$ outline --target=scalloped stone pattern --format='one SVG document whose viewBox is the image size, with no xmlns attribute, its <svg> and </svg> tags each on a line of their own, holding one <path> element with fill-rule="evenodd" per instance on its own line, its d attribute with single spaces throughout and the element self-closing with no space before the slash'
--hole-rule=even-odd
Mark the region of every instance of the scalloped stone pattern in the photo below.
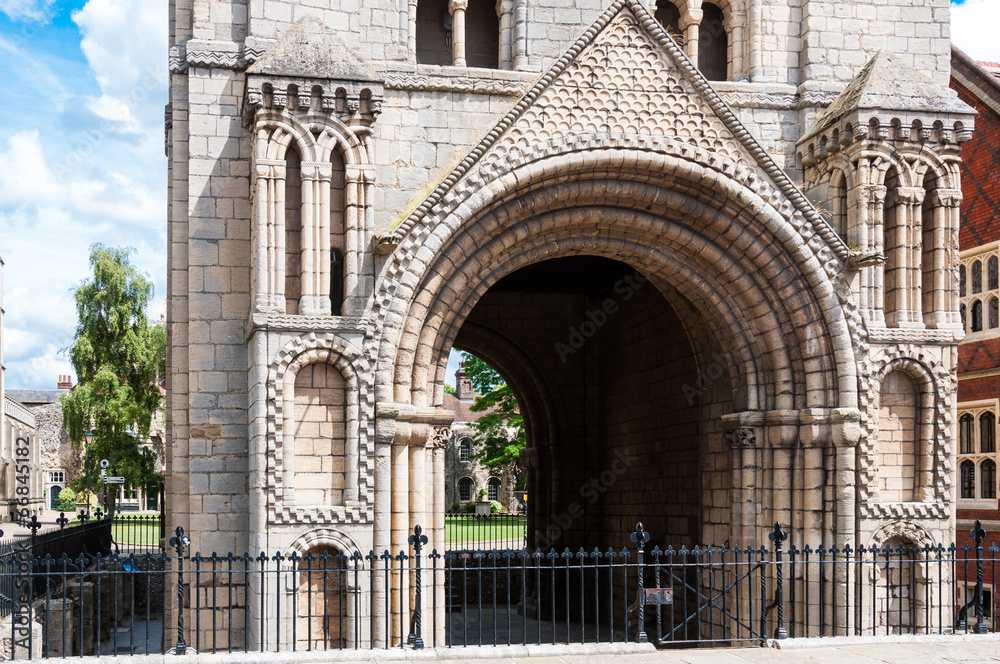
<svg viewBox="0 0 1000 664">
<path fill-rule="evenodd" d="M 669 60 L 665 51 L 650 38 L 630 13 L 624 12 L 619 14 L 538 98 L 511 127 L 508 133 L 484 160 L 488 164 L 510 150 L 524 150 L 534 145 L 575 134 L 643 134 L 673 138 L 745 164 L 744 152 L 736 139 L 691 84 Z"/>
</svg>

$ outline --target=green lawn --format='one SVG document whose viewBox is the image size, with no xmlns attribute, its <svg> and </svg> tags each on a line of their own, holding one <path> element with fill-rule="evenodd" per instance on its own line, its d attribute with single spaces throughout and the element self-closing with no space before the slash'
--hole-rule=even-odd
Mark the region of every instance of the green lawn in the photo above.
<svg viewBox="0 0 1000 664">
<path fill-rule="evenodd" d="M 116 520 L 112 527 L 113 540 L 120 545 L 126 544 L 156 546 L 159 542 L 160 536 L 160 527 L 158 521 L 124 522 Z"/>
<path fill-rule="evenodd" d="M 518 549 L 524 536 L 526 525 L 526 516 L 506 516 L 496 519 L 472 519 L 465 517 L 446 516 L 445 523 L 445 534 L 446 542 L 478 542 L 506 540 Z"/>
</svg>

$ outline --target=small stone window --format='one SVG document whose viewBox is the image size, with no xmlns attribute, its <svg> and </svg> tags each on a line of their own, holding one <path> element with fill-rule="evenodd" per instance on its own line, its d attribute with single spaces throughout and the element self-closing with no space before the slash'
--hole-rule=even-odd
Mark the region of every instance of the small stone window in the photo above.
<svg viewBox="0 0 1000 664">
<path fill-rule="evenodd" d="M 980 488 L 980 497 L 984 499 L 992 499 L 996 498 L 996 464 L 992 459 L 988 459 L 982 462 L 981 467 L 980 479 L 981 483 Z"/>
<path fill-rule="evenodd" d="M 994 256 L 988 259 L 987 279 L 988 285 L 988 290 L 996 290 L 1000 289 L 1000 275 L 998 275 L 998 257 Z"/>
<path fill-rule="evenodd" d="M 501 486 L 500 480 L 496 478 L 492 478 L 488 481 L 487 488 L 487 498 L 491 501 L 499 501 Z"/>
<path fill-rule="evenodd" d="M 975 464 L 971 461 L 967 460 L 962 463 L 960 468 L 961 478 L 961 498 L 966 499 L 974 499 L 975 495 Z"/>
<path fill-rule="evenodd" d="M 473 480 L 467 477 L 462 479 L 459 481 L 458 492 L 460 501 L 465 502 L 471 500 L 473 485 Z"/>
<path fill-rule="evenodd" d="M 967 290 L 967 270 L 964 264 L 959 267 L 959 287 L 960 297 L 965 297 Z"/>
<path fill-rule="evenodd" d="M 988 303 L 988 329 L 993 330 L 1000 327 L 1000 300 L 996 297 L 992 297 Z"/>
<path fill-rule="evenodd" d="M 977 260 L 973 263 L 971 268 L 972 294 L 978 294 L 982 292 L 982 262 Z"/>
<path fill-rule="evenodd" d="M 459 443 L 459 461 L 468 461 L 470 457 L 471 453 L 471 441 L 467 438 L 463 438 Z"/>
<path fill-rule="evenodd" d="M 983 329 L 982 301 L 978 300 L 972 303 L 971 322 L 971 332 L 981 332 Z"/>
<path fill-rule="evenodd" d="M 996 416 L 991 412 L 985 412 L 980 417 L 980 453 L 992 453 L 996 451 L 995 446 Z"/>
<path fill-rule="evenodd" d="M 960 419 L 959 429 L 960 449 L 960 454 L 970 454 L 974 453 L 974 430 L 975 420 L 972 414 L 965 414 Z"/>
</svg>

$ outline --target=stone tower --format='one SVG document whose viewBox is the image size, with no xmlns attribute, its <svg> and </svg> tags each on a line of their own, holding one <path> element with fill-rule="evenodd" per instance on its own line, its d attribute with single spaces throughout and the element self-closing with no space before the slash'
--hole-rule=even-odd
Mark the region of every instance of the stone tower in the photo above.
<svg viewBox="0 0 1000 664">
<path fill-rule="evenodd" d="M 947 90 L 950 62 L 948 0 L 719 2 L 561 1 L 554 8 L 520 0 L 311 0 L 171 0 L 171 103 L 167 111 L 167 151 L 170 158 L 169 269 L 168 519 L 190 531 L 202 550 L 398 549 L 415 523 L 443 544 L 443 449 L 454 414 L 441 407 L 448 350 L 464 348 L 495 365 L 516 391 L 526 421 L 530 540 L 534 544 L 621 546 L 639 517 L 660 543 L 760 543 L 775 519 L 788 525 L 795 545 L 941 542 L 951 537 L 956 345 L 962 334 L 955 288 L 960 144 L 973 130 L 973 113 Z"/>
</svg>

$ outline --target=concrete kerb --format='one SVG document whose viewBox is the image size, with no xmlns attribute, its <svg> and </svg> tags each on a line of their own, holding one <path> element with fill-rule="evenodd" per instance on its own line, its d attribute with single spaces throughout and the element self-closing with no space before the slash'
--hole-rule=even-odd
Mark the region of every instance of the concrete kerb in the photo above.
<svg viewBox="0 0 1000 664">
<path fill-rule="evenodd" d="M 128 657 L 128 664 L 161 664 L 183 661 L 187 664 L 311 664 L 365 662 L 418 662 L 519 659 L 527 658 L 581 656 L 585 657 L 648 654 L 657 652 L 653 644 L 617 643 L 600 644 L 479 646 L 449 648 L 445 647 L 416 650 L 410 648 L 341 650 L 280 652 L 249 652 L 185 654 L 180 661 L 175 654 L 139 655 Z M 106 655 L 97 657 L 74 657 L 72 662 L 80 664 L 121 664 L 123 657 Z"/>
<path fill-rule="evenodd" d="M 950 644 L 976 642 L 1000 642 L 1000 633 L 988 634 L 944 634 L 922 635 L 888 635 L 810 638 L 791 638 L 783 640 L 769 640 L 767 645 L 772 648 L 784 650 L 795 650 L 819 648 L 831 648 L 851 646 L 900 644 Z"/>
</svg>

